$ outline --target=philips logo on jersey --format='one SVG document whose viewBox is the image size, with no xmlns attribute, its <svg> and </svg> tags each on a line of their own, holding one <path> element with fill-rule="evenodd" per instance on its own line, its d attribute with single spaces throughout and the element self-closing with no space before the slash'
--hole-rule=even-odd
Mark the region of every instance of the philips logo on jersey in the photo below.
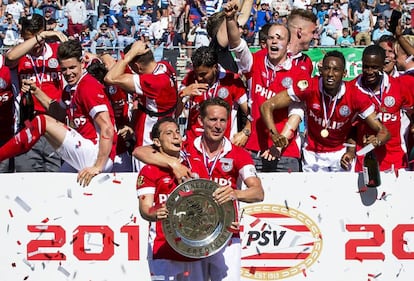
<svg viewBox="0 0 414 281">
<path fill-rule="evenodd" d="M 276 95 L 276 93 L 267 88 L 262 86 L 263 85 L 256 84 L 255 90 L 255 94 L 265 97 L 267 98 L 265 99 L 269 99 Z"/>
<path fill-rule="evenodd" d="M 398 119 L 397 115 L 396 115 L 392 113 L 386 113 L 381 112 L 377 114 L 377 117 L 380 121 L 385 122 L 394 122 L 398 120 Z"/>
<path fill-rule="evenodd" d="M 57 80 L 61 80 L 61 73 L 59 72 L 45 72 L 42 76 L 42 82 L 52 82 Z M 26 79 L 36 82 L 36 74 L 32 73 L 34 74 L 20 74 L 20 78 L 21 80 Z"/>
<path fill-rule="evenodd" d="M 229 177 L 228 179 L 222 178 L 212 178 L 212 180 L 221 186 L 232 185 L 231 178 Z"/>
<path fill-rule="evenodd" d="M 309 118 L 313 118 L 313 119 L 315 122 L 316 123 L 323 127 L 326 127 L 326 121 L 321 117 L 316 116 L 312 111 L 310 111 Z M 335 130 L 342 128 L 345 122 L 339 122 L 333 121 L 331 120 L 328 127 L 327 128 Z"/>
</svg>

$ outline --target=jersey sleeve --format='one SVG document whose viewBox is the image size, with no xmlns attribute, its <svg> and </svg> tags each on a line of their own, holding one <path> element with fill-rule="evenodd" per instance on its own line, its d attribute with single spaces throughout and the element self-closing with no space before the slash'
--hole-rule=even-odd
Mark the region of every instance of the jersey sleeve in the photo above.
<svg viewBox="0 0 414 281">
<path fill-rule="evenodd" d="M 109 111 L 108 105 L 109 101 L 104 89 L 104 86 L 95 79 L 91 77 L 93 79 L 85 79 L 84 83 L 79 83 L 77 91 L 82 95 L 80 99 L 81 103 L 85 108 L 85 112 L 89 112 L 87 113 L 92 117 L 90 118 L 95 118 L 96 114 L 102 112 Z"/>
<path fill-rule="evenodd" d="M 155 194 L 156 184 L 154 180 L 155 177 L 153 176 L 156 171 L 154 171 L 153 167 L 150 165 L 145 165 L 141 170 L 138 176 L 136 186 L 137 193 L 137 197 L 147 194 Z"/>
</svg>

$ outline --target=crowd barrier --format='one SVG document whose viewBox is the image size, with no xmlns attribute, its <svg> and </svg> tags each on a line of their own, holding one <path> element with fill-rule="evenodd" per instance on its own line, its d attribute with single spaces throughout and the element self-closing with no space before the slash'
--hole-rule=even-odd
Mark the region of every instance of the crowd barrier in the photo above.
<svg viewBox="0 0 414 281">
<path fill-rule="evenodd" d="M 313 281 L 329 280 L 340 281 L 390 281 L 394 280 L 411 281 L 414 275 L 414 245 L 413 172 L 401 172 L 397 174 L 381 174 L 383 184 L 377 188 L 367 188 L 363 186 L 361 175 L 354 173 L 277 173 L 259 174 L 265 190 L 265 200 L 260 203 L 242 205 L 243 209 L 241 213 L 242 263 L 241 273 L 243 281 L 262 280 Z M 150 280 L 147 262 L 147 246 L 148 224 L 139 215 L 135 188 L 137 177 L 135 173 L 113 174 L 101 174 L 95 177 L 90 186 L 83 188 L 76 183 L 76 174 L 48 173 L 16 173 L 0 175 L 2 186 L 0 190 L 0 250 L 0 275 L 2 280 L 74 280 L 115 281 Z"/>
</svg>

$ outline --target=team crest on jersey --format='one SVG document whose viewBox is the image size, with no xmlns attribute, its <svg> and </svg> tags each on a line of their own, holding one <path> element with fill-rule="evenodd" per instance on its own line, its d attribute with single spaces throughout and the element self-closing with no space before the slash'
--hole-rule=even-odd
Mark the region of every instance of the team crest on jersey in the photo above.
<svg viewBox="0 0 414 281">
<path fill-rule="evenodd" d="M 233 159 L 226 158 L 222 158 L 221 160 L 220 158 L 221 166 L 221 167 L 224 172 L 228 172 L 232 170 L 233 166 Z"/>
<path fill-rule="evenodd" d="M 302 91 L 303 91 L 307 88 L 308 88 L 309 85 L 307 80 L 300 80 L 297 84 L 298 88 Z"/>
<path fill-rule="evenodd" d="M 282 85 L 286 88 L 290 88 L 292 86 L 293 82 L 292 78 L 290 77 L 285 77 L 282 81 Z"/>
<path fill-rule="evenodd" d="M 387 96 L 386 98 L 385 96 L 384 102 L 385 106 L 390 107 L 391 107 L 395 105 L 395 98 L 391 96 Z"/>
<path fill-rule="evenodd" d="M 141 187 L 144 183 L 144 176 L 138 176 L 136 184 L 137 187 Z"/>
<path fill-rule="evenodd" d="M 56 58 L 52 58 L 48 60 L 48 67 L 51 68 L 57 68 L 58 66 L 58 60 Z"/>
<path fill-rule="evenodd" d="M 112 85 L 108 87 L 108 91 L 110 95 L 111 95 L 115 94 L 117 90 L 116 88 L 117 87 Z"/>
<path fill-rule="evenodd" d="M 339 112 L 341 116 L 346 117 L 350 115 L 350 110 L 348 106 L 346 105 L 344 105 L 340 107 Z"/>
<path fill-rule="evenodd" d="M 5 89 L 7 86 L 7 84 L 5 80 L 1 78 L 0 79 L 0 89 Z"/>
<path fill-rule="evenodd" d="M 223 99 L 227 98 L 229 94 L 228 90 L 225 88 L 220 88 L 218 91 L 218 97 L 222 98 Z"/>
</svg>

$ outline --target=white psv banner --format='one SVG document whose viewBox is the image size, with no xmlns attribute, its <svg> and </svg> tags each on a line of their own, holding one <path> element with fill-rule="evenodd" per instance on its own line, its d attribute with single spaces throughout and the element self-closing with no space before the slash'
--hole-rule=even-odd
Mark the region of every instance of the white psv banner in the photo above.
<svg viewBox="0 0 414 281">
<path fill-rule="evenodd" d="M 90 186 L 83 188 L 76 183 L 76 174 L 42 173 L 29 173 L 25 174 L 0 174 L 1 182 L 0 211 L 0 248 L 2 253 L 0 257 L 0 279 L 6 281 L 29 280 L 51 280 L 55 281 L 66 280 L 96 281 L 101 280 L 113 281 L 120 280 L 150 280 L 147 262 L 147 223 L 140 218 L 135 188 L 136 174 L 102 174 L 94 178 Z"/>
<path fill-rule="evenodd" d="M 414 210 L 413 206 L 414 190 L 414 173 L 407 172 L 398 174 L 382 174 L 382 185 L 377 188 L 364 188 L 360 175 L 351 173 L 325 173 L 317 174 L 295 173 L 278 173 L 260 174 L 265 191 L 265 202 L 250 204 L 242 204 L 243 209 L 241 213 L 242 263 L 241 273 L 243 281 L 259 280 L 318 281 L 325 280 L 342 281 L 394 281 L 412 281 L 414 274 Z M 0 205 L 0 272 L 1 280 L 9 281 L 22 280 L 48 280 L 115 281 L 150 280 L 147 259 L 148 224 L 139 215 L 135 187 L 137 174 L 102 174 L 97 176 L 87 188 L 80 187 L 76 182 L 76 174 L 44 173 L 29 173 L 25 174 L 1 174 Z"/>
</svg>

